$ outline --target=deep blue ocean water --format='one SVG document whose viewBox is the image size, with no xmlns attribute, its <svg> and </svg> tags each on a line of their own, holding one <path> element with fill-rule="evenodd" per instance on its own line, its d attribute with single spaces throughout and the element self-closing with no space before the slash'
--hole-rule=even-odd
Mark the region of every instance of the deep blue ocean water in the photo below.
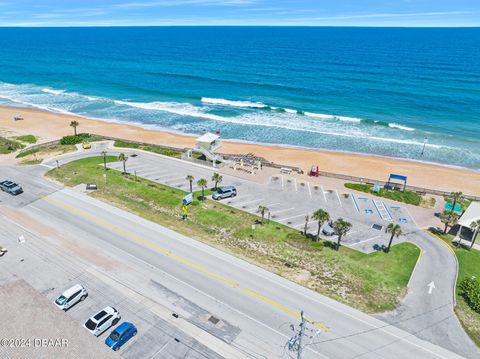
<svg viewBox="0 0 480 359">
<path fill-rule="evenodd" d="M 148 28 L 0 28 L 0 105 L 29 106 L 103 119 L 137 123 L 148 128 L 158 128 L 194 134 L 219 130 L 224 138 L 391 156 L 456 165 L 480 169 L 480 28 L 459 29 L 359 28 L 164 27 Z"/>
</svg>

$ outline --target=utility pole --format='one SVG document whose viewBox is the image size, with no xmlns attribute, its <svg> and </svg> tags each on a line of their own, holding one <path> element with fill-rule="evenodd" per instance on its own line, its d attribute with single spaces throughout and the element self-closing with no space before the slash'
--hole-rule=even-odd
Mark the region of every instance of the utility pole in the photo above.
<svg viewBox="0 0 480 359">
<path fill-rule="evenodd" d="M 306 321 L 304 317 L 304 312 L 302 309 L 301 314 L 301 321 L 299 325 L 299 330 L 297 334 L 296 331 L 294 336 L 288 340 L 288 349 L 293 352 L 297 352 L 297 359 L 301 359 L 302 357 L 302 341 L 304 334 L 305 336 L 305 331 Z M 294 330 L 294 326 L 292 324 L 291 326 L 292 330 Z"/>
<path fill-rule="evenodd" d="M 304 335 L 305 327 L 305 319 L 303 315 L 304 313 L 302 309 L 301 314 L 300 332 L 299 335 L 298 346 L 297 359 L 301 359 L 302 349 L 302 339 Z"/>
</svg>

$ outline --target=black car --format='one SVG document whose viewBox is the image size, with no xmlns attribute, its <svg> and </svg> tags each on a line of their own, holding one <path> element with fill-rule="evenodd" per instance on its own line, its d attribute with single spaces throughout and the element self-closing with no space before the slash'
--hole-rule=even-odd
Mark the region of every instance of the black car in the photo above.
<svg viewBox="0 0 480 359">
<path fill-rule="evenodd" d="M 7 180 L 3 180 L 5 181 L 0 182 L 0 189 L 3 191 L 8 193 L 12 195 L 18 195 L 24 192 L 21 186 L 16 183 L 12 181 Z"/>
</svg>

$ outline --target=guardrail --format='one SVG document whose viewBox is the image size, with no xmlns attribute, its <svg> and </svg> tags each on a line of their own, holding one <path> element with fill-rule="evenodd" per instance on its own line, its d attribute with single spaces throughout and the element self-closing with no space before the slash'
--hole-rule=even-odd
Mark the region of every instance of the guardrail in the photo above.
<svg viewBox="0 0 480 359">
<path fill-rule="evenodd" d="M 334 173 L 323 171 L 319 171 L 319 175 L 321 176 L 339 179 L 360 183 L 372 185 L 378 184 L 383 186 L 388 183 L 385 181 L 368 178 L 347 175 Z M 418 193 L 419 194 L 428 194 L 444 196 L 450 196 L 451 192 L 444 191 L 431 189 L 420 187 L 407 185 L 406 190 Z M 464 194 L 464 197 L 471 200 L 480 201 L 480 197 L 472 195 Z"/>
</svg>

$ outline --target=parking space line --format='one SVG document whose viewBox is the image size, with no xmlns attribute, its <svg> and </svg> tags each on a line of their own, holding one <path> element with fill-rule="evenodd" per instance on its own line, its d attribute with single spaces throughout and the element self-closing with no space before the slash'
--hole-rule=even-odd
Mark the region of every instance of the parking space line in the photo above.
<svg viewBox="0 0 480 359">
<path fill-rule="evenodd" d="M 312 196 L 312 194 L 309 182 L 306 182 L 307 184 L 309 195 L 311 198 Z"/>
<path fill-rule="evenodd" d="M 284 179 L 283 175 L 281 175 L 281 179 L 282 189 L 284 188 Z"/>
<path fill-rule="evenodd" d="M 327 199 L 325 195 L 325 191 L 323 185 L 319 186 L 321 187 L 322 193 L 325 201 L 327 204 Z"/>
<path fill-rule="evenodd" d="M 341 208 L 342 207 L 344 206 L 342 204 L 337 190 L 336 189 L 334 190 L 335 192 Z"/>
<path fill-rule="evenodd" d="M 352 199 L 356 209 L 358 213 L 360 212 L 359 209 L 359 207 L 356 201 L 354 194 L 352 192 L 351 197 Z"/>
<path fill-rule="evenodd" d="M 294 180 L 295 191 L 298 192 L 297 181 L 295 177 Z"/>
<path fill-rule="evenodd" d="M 296 208 L 292 207 L 290 208 L 289 208 L 281 210 L 275 212 L 271 212 L 273 216 L 274 215 L 278 215 L 276 214 L 284 212 L 295 209 Z"/>
<path fill-rule="evenodd" d="M 382 236 L 380 235 L 376 235 L 376 236 L 360 241 L 350 245 L 350 246 L 354 246 L 358 244 L 364 243 L 378 238 Z"/>
<path fill-rule="evenodd" d="M 235 206 L 241 206 L 246 205 L 252 203 L 259 202 L 263 200 L 263 198 L 261 199 L 257 199 L 241 203 L 237 203 L 233 205 Z"/>
<path fill-rule="evenodd" d="M 282 222 L 282 221 L 286 221 L 294 218 L 303 217 L 306 215 L 304 214 L 300 214 L 298 215 L 297 215 L 285 218 L 279 219 L 277 219 L 277 221 Z"/>
</svg>

